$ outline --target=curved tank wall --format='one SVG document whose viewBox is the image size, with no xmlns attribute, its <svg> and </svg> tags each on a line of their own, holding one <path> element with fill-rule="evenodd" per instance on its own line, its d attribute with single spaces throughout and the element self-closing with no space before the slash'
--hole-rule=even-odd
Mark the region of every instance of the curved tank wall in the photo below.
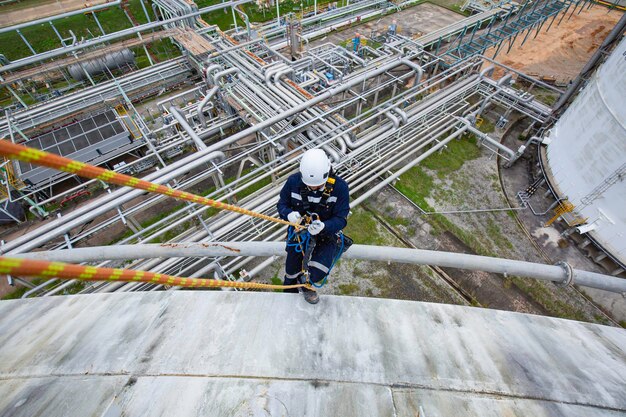
<svg viewBox="0 0 626 417">
<path fill-rule="evenodd" d="M 126 64 L 131 64 L 135 62 L 134 53 L 129 49 L 125 49 L 120 51 L 107 54 L 103 57 L 86 61 L 81 64 L 74 64 L 68 67 L 68 71 L 75 80 L 80 81 L 87 79 L 85 72 L 86 70 L 90 75 L 95 75 L 103 72 L 107 69 L 113 70 Z"/>
<path fill-rule="evenodd" d="M 593 230 L 588 232 L 593 238 L 622 263 L 626 263 L 626 38 L 624 38 L 555 125 L 549 134 L 547 152 L 548 163 L 559 191 L 574 204 L 579 215 L 588 218 L 587 224 L 592 225 Z"/>
</svg>

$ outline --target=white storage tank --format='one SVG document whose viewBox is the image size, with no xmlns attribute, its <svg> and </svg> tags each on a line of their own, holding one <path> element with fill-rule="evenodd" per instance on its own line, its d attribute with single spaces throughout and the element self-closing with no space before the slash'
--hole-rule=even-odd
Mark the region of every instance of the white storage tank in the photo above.
<svg viewBox="0 0 626 417">
<path fill-rule="evenodd" d="M 587 219 L 587 226 L 582 229 L 622 264 L 626 264 L 626 38 L 624 38 L 557 122 L 546 139 L 548 164 L 553 176 L 553 182 L 561 196 L 566 197 L 575 207 L 575 212 L 580 216 Z"/>
</svg>

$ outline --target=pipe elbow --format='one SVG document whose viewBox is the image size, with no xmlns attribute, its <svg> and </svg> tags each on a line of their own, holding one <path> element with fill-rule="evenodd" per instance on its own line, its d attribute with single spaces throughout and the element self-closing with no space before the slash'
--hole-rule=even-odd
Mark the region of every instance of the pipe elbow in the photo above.
<svg viewBox="0 0 626 417">
<path fill-rule="evenodd" d="M 394 129 L 398 129 L 400 124 L 400 122 L 398 118 L 393 115 L 390 111 L 385 111 L 384 114 L 389 120 L 393 123 Z"/>
<path fill-rule="evenodd" d="M 400 116 L 402 120 L 402 124 L 405 125 L 408 123 L 408 117 L 407 113 L 396 106 L 397 107 L 392 108 L 393 111 Z"/>
<path fill-rule="evenodd" d="M 212 72 L 219 70 L 222 68 L 220 65 L 215 64 L 211 64 L 204 70 L 205 76 L 207 83 L 215 84 Z"/>
<path fill-rule="evenodd" d="M 400 61 L 404 64 L 408 66 L 414 70 L 416 74 L 415 77 L 414 85 L 418 84 L 421 80 L 424 71 L 422 67 L 414 62 L 407 58 L 404 58 Z"/>
<path fill-rule="evenodd" d="M 488 66 L 482 70 L 481 70 L 479 74 L 481 79 L 485 77 L 485 76 L 489 76 L 489 77 L 493 74 L 495 67 L 492 65 L 490 65 Z"/>
<path fill-rule="evenodd" d="M 213 77 L 214 81 L 214 85 L 215 84 L 219 83 L 222 78 L 228 75 L 237 74 L 241 72 L 240 68 L 234 67 L 215 73 Z"/>
<path fill-rule="evenodd" d="M 513 74 L 509 73 L 500 78 L 497 82 L 498 87 L 499 86 L 503 86 L 504 84 L 512 79 L 512 75 Z"/>
</svg>

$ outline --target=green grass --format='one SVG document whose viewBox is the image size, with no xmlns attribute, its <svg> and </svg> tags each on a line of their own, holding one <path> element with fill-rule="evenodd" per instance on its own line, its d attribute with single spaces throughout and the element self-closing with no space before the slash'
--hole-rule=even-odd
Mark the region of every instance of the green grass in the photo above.
<svg viewBox="0 0 626 417">
<path fill-rule="evenodd" d="M 474 138 L 470 140 L 453 141 L 443 153 L 435 154 L 426 159 L 421 165 L 413 168 L 402 176 L 395 187 L 426 211 L 435 211 L 428 205 L 427 200 L 435 191 L 433 178 L 424 168 L 432 170 L 434 175 L 444 177 L 461 168 L 464 162 L 479 157 L 480 151 Z M 435 214 L 425 217 L 433 228 L 433 234 L 448 232 L 453 234 L 467 246 L 479 255 L 494 257 L 498 255 L 488 249 L 491 245 L 490 240 L 496 247 L 513 249 L 513 245 L 503 234 L 500 228 L 493 218 L 487 219 L 487 230 L 485 234 L 488 240 L 484 241 L 483 237 L 466 231 L 455 224 L 443 215 Z M 581 321 L 589 320 L 581 310 L 563 301 L 555 298 L 547 284 L 517 277 L 507 277 L 504 284 L 506 288 L 510 288 L 514 285 L 529 296 L 546 310 L 552 316 Z M 597 322 L 608 324 L 607 319 L 599 316 L 595 318 Z M 514 217 L 513 213 L 509 212 L 510 216 Z M 621 324 L 625 327 L 626 322 Z"/>
<path fill-rule="evenodd" d="M 54 21 L 54 24 L 62 37 L 66 38 L 70 37 L 70 29 L 76 36 L 79 41 L 82 37 L 89 38 L 102 35 L 92 14 L 86 15 L 81 14 Z M 21 30 L 22 33 L 34 49 L 38 53 L 61 47 L 61 42 L 50 25 L 46 23 L 28 27 Z M 10 60 L 16 60 L 33 54 L 16 32 L 0 33 L 0 45 L 4 45 L 1 52 Z M 120 8 L 114 7 L 97 13 L 97 17 L 106 33 L 110 33 L 129 28 L 133 26 Z"/>
<path fill-rule="evenodd" d="M 3 296 L 1 299 L 4 300 L 20 299 L 30 288 L 23 286 L 19 285 L 18 284 L 13 291 Z M 42 278 L 36 278 L 29 281 L 35 286 L 44 282 Z"/>
<path fill-rule="evenodd" d="M 580 321 L 587 321 L 587 319 L 581 311 L 574 307 L 554 297 L 554 296 L 543 283 L 537 282 L 533 280 L 514 276 L 510 278 L 514 285 L 529 295 L 551 315 L 562 318 Z M 603 316 L 600 321 L 607 321 Z"/>
<path fill-rule="evenodd" d="M 476 159 L 480 156 L 480 148 L 477 146 L 475 137 L 472 135 L 463 135 L 460 139 L 456 139 L 449 142 L 444 150 L 429 157 L 424 160 L 421 165 L 431 170 L 435 171 L 440 178 L 444 178 L 461 168 L 465 161 Z"/>
<path fill-rule="evenodd" d="M 54 25 L 63 38 L 69 38 L 71 29 L 79 41 L 82 37 L 86 39 L 101 35 L 100 29 L 92 15 L 81 14 L 54 21 Z M 61 43 L 50 24 L 46 23 L 25 28 L 21 31 L 36 52 L 40 53 L 61 47 Z M 31 51 L 16 32 L 0 34 L 0 52 L 12 61 L 32 55 Z M 128 19 L 120 7 L 112 7 L 96 13 L 98 20 L 107 34 L 129 28 L 133 25 Z M 140 0 L 130 0 L 128 8 L 139 24 L 147 23 L 147 19 L 141 7 Z M 147 10 L 151 13 L 150 5 L 146 2 Z M 150 17 L 154 22 L 154 16 Z"/>
<path fill-rule="evenodd" d="M 342 284 L 338 285 L 338 288 L 341 295 L 349 295 L 353 294 L 359 290 L 359 286 L 358 285 L 353 283 L 348 283 L 350 284 Z"/>
<path fill-rule="evenodd" d="M 538 100 L 549 106 L 554 105 L 559 97 L 559 93 L 550 90 L 546 88 L 536 86 L 533 91 L 534 97 Z"/>
<path fill-rule="evenodd" d="M 483 119 L 483 121 L 479 128 L 480 131 L 484 133 L 491 133 L 495 131 L 495 124 L 491 122 L 491 121 L 487 119 Z"/>
<path fill-rule="evenodd" d="M 425 3 L 431 3 L 447 9 L 459 14 L 464 15 L 462 16 L 469 17 L 472 13 L 469 11 L 461 11 L 461 8 L 464 3 L 463 1 L 456 3 L 457 2 L 452 2 L 448 0 L 429 0 Z"/>
<path fill-rule="evenodd" d="M 377 220 L 372 215 L 360 207 L 356 207 L 348 218 L 348 226 L 344 229 L 345 233 L 353 239 L 355 243 L 382 246 L 386 244 L 386 238 L 378 231 Z"/>
</svg>

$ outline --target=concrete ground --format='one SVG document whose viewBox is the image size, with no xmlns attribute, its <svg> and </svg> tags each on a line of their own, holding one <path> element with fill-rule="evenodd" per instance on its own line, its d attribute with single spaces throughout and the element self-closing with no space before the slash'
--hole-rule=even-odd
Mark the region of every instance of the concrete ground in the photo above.
<svg viewBox="0 0 626 417">
<path fill-rule="evenodd" d="M 344 30 L 337 32 L 333 32 L 322 38 L 315 41 L 310 41 L 310 46 L 316 46 L 330 42 L 336 44 L 343 42 L 354 37 L 356 31 L 367 37 L 370 37 L 372 31 L 386 31 L 389 26 L 395 19 L 399 26 L 399 33 L 404 36 L 415 37 L 428 33 L 449 25 L 465 17 L 445 8 L 431 3 L 423 3 L 396 13 Z"/>
<path fill-rule="evenodd" d="M 86 4 L 93 6 L 108 2 L 108 0 L 40 0 L 36 1 L 31 1 L 21 2 L 0 7 L 0 27 L 5 27 L 63 13 L 84 8 Z"/>
</svg>

